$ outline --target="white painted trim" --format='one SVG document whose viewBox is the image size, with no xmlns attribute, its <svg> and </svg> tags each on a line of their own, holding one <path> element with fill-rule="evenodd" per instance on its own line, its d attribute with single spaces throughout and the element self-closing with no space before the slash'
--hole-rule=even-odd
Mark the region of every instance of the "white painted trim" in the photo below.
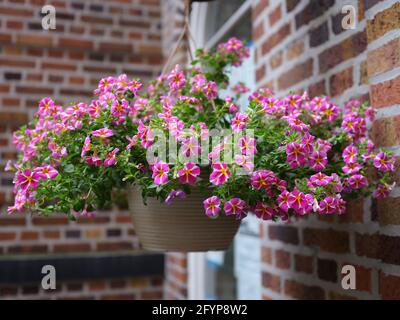
<svg viewBox="0 0 400 320">
<path fill-rule="evenodd" d="M 215 46 L 235 25 L 251 8 L 252 0 L 246 0 L 232 16 L 223 24 L 220 28 L 211 38 L 205 45 L 205 48 L 211 48 Z"/>
<path fill-rule="evenodd" d="M 188 300 L 204 300 L 206 297 L 206 290 L 205 286 L 206 280 L 206 253 L 202 252 L 197 253 L 188 253 Z"/>
</svg>

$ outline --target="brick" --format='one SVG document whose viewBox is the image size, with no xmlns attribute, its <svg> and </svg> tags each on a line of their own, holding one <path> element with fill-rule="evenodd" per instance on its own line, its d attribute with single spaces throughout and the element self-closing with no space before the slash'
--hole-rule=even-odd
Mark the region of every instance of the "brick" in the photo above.
<svg viewBox="0 0 400 320">
<path fill-rule="evenodd" d="M 367 21 L 367 26 L 366 28 L 368 37 L 368 41 L 371 42 L 381 37 L 386 33 L 393 30 L 400 28 L 400 3 L 398 2 L 391 7 L 381 12 L 377 13 L 373 19 Z"/>
<path fill-rule="evenodd" d="M 320 74 L 326 73 L 330 69 L 334 67 L 340 63 L 357 56 L 361 53 L 365 51 L 367 46 L 367 40 L 365 32 L 360 32 L 351 36 L 350 36 L 341 42 L 331 47 L 326 49 L 318 55 L 319 65 L 319 70 Z"/>
<path fill-rule="evenodd" d="M 310 273 L 314 272 L 313 271 L 313 257 L 299 254 L 295 254 L 294 258 L 295 264 L 295 270 L 299 272 Z"/>
<path fill-rule="evenodd" d="M 372 270 L 369 268 L 359 265 L 355 265 L 351 263 L 346 263 L 343 265 L 352 265 L 355 267 L 356 273 L 356 290 L 359 291 L 363 291 L 367 292 L 372 293 Z"/>
<path fill-rule="evenodd" d="M 272 10 L 268 17 L 269 17 L 269 22 L 271 27 L 277 23 L 281 18 L 282 16 L 282 11 L 280 3 L 276 8 Z"/>
<path fill-rule="evenodd" d="M 280 268 L 281 269 L 289 269 L 291 264 L 290 259 L 291 259 L 290 254 L 290 253 L 284 250 L 276 250 L 275 253 L 275 261 L 276 267 Z"/>
<path fill-rule="evenodd" d="M 1 32 L 0 37 L 0 44 L 9 44 L 11 43 L 11 39 L 12 39 L 10 34 L 2 34 Z"/>
<path fill-rule="evenodd" d="M 369 83 L 368 68 L 368 63 L 370 63 L 366 60 L 364 61 L 362 61 L 360 65 L 360 81 L 359 85 L 366 85 Z"/>
<path fill-rule="evenodd" d="M 328 294 L 329 300 L 358 300 L 356 299 L 358 298 L 354 297 L 331 291 Z"/>
<path fill-rule="evenodd" d="M 311 21 L 320 16 L 333 5 L 335 1 L 333 0 L 321 0 L 317 1 L 310 1 L 309 3 L 303 10 L 296 14 L 295 18 L 296 24 L 296 28 L 298 29 L 304 25 L 308 24 Z"/>
<path fill-rule="evenodd" d="M 328 24 L 329 23 L 325 22 L 315 28 L 310 30 L 309 35 L 310 33 L 310 47 L 316 47 L 328 41 L 329 39 L 329 35 Z"/>
<path fill-rule="evenodd" d="M 127 242 L 121 241 L 122 242 L 117 242 L 107 243 L 103 242 L 97 243 L 97 250 L 100 251 L 114 251 L 125 250 L 129 250 L 133 249 L 133 245 L 131 242 Z"/>
<path fill-rule="evenodd" d="M 400 115 L 395 117 L 384 118 L 374 121 L 371 131 L 371 135 L 376 147 L 384 147 L 395 146 L 400 144 Z"/>
<path fill-rule="evenodd" d="M 322 80 L 309 86 L 308 91 L 310 97 L 320 96 L 328 94 L 327 93 L 325 80 Z"/>
<path fill-rule="evenodd" d="M 16 238 L 16 233 L 14 232 L 0 232 L 0 241 L 6 241 L 15 240 Z"/>
<path fill-rule="evenodd" d="M 60 237 L 60 231 L 56 230 L 44 230 L 43 233 L 43 237 L 46 239 L 59 239 Z"/>
<path fill-rule="evenodd" d="M 42 68 L 45 69 L 52 69 L 70 71 L 75 71 L 76 69 L 76 65 L 63 63 L 55 63 L 43 62 L 42 64 Z"/>
<path fill-rule="evenodd" d="M 58 253 L 75 252 L 87 252 L 91 250 L 90 244 L 86 243 L 68 243 L 63 244 L 55 244 L 54 247 L 54 252 Z"/>
<path fill-rule="evenodd" d="M 163 293 L 160 291 L 150 291 L 148 292 L 142 292 L 140 296 L 140 299 L 149 300 L 159 300 L 163 298 Z"/>
<path fill-rule="evenodd" d="M 5 66 L 9 68 L 11 67 L 22 68 L 33 68 L 35 67 L 35 63 L 34 61 L 24 60 L 0 58 L 0 66 Z"/>
<path fill-rule="evenodd" d="M 317 271 L 318 277 L 322 280 L 323 280 L 336 283 L 338 278 L 337 272 L 338 274 L 338 268 L 337 264 L 334 260 L 326 259 L 319 259 L 321 258 L 317 259 Z"/>
<path fill-rule="evenodd" d="M 20 239 L 24 241 L 29 240 L 38 240 L 39 238 L 39 233 L 36 231 L 22 231 L 21 234 Z"/>
<path fill-rule="evenodd" d="M 259 0 L 255 7 L 253 8 L 252 13 L 252 20 L 254 21 L 264 10 L 266 8 L 269 6 L 269 0 Z"/>
<path fill-rule="evenodd" d="M 130 44 L 119 43 L 113 42 L 101 42 L 99 46 L 100 50 L 106 52 L 122 52 L 127 53 L 132 52 L 132 45 Z"/>
<path fill-rule="evenodd" d="M 261 250 L 261 254 L 262 260 L 263 263 L 272 264 L 272 249 L 270 247 L 262 246 Z"/>
<path fill-rule="evenodd" d="M 305 245 L 310 246 L 318 246 L 321 250 L 336 253 L 347 253 L 350 251 L 349 240 L 349 236 L 348 232 L 342 231 L 338 231 L 331 229 L 325 229 L 305 228 L 303 231 L 303 240 Z"/>
<path fill-rule="evenodd" d="M 387 197 L 389 198 L 382 199 L 376 202 L 376 213 L 379 223 L 381 226 L 392 225 L 400 225 L 400 216 L 398 212 L 398 208 L 400 208 L 400 198 Z"/>
<path fill-rule="evenodd" d="M 28 122 L 28 117 L 26 113 L 18 112 L 12 112 L 0 111 L 0 124 L 10 124 L 10 123 L 14 124 L 18 124 L 18 125 L 22 124 L 26 124 L 27 120 Z M 1 221 L 0 224 L 1 226 Z"/>
<path fill-rule="evenodd" d="M 36 46 L 41 47 L 49 47 L 52 45 L 53 41 L 51 36 L 27 34 L 19 34 L 16 39 L 16 43 L 20 45 Z"/>
<path fill-rule="evenodd" d="M 262 283 L 263 287 L 267 288 L 271 290 L 279 293 L 281 290 L 280 285 L 281 287 L 281 280 L 279 275 L 276 275 L 265 271 L 263 272 L 262 273 Z"/>
<path fill-rule="evenodd" d="M 362 223 L 363 221 L 364 207 L 364 200 L 365 199 L 361 198 L 360 199 L 352 200 L 353 201 L 348 201 L 346 205 L 346 210 L 345 214 L 339 215 L 338 218 L 339 223 Z"/>
<path fill-rule="evenodd" d="M 290 60 L 291 60 L 298 57 L 299 56 L 304 52 L 304 41 L 300 40 L 290 45 L 287 51 L 287 59 Z"/>
<path fill-rule="evenodd" d="M 150 28 L 150 23 L 145 21 L 132 20 L 122 19 L 120 21 L 120 25 L 124 27 L 130 27 L 147 29 Z"/>
<path fill-rule="evenodd" d="M 283 74 L 278 78 L 278 86 L 280 90 L 284 90 L 287 89 L 295 84 L 312 76 L 313 72 L 313 62 L 312 58 L 302 63 L 300 63 L 295 66 L 290 70 Z"/>
<path fill-rule="evenodd" d="M 266 55 L 268 53 L 276 46 L 285 38 L 290 34 L 290 23 L 286 23 L 286 24 L 273 34 L 264 41 L 261 47 L 261 53 L 262 55 Z"/>
<path fill-rule="evenodd" d="M 379 290 L 382 299 L 400 300 L 400 277 L 392 275 L 389 275 L 382 272 L 380 272 L 379 277 Z"/>
<path fill-rule="evenodd" d="M 33 217 L 32 220 L 33 225 L 64 225 L 68 224 L 68 218 L 66 217 L 58 217 L 52 216 L 54 217 Z"/>
<path fill-rule="evenodd" d="M 47 95 L 51 95 L 53 94 L 53 90 L 52 88 L 42 87 L 24 86 L 18 86 L 16 87 L 16 91 L 17 93 L 28 94 Z"/>
<path fill-rule="evenodd" d="M 299 240 L 298 229 L 294 227 L 290 226 L 270 225 L 269 228 L 269 238 L 272 240 L 277 240 L 282 242 L 296 245 L 299 244 Z"/>
<path fill-rule="evenodd" d="M 370 89 L 372 106 L 376 108 L 380 108 L 400 103 L 400 76 L 375 85 L 372 85 Z"/>
<path fill-rule="evenodd" d="M 13 226 L 25 226 L 26 224 L 26 218 L 24 217 L 1 217 L 0 220 L 0 227 Z M 2 115 L 0 112 L 0 116 L 2 116 Z"/>
<path fill-rule="evenodd" d="M 335 74 L 330 77 L 330 88 L 331 96 L 336 96 L 340 95 L 353 86 L 353 67 L 349 67 L 349 68 Z"/>
<path fill-rule="evenodd" d="M 332 29 L 333 33 L 337 35 L 345 31 L 345 29 L 343 29 L 342 24 L 343 19 L 345 16 L 346 15 L 340 12 L 337 14 L 332 16 L 331 19 L 332 25 Z"/>
<path fill-rule="evenodd" d="M 261 21 L 255 26 L 253 26 L 252 35 L 253 33 L 253 40 L 256 41 L 262 37 L 264 33 L 264 23 L 265 22 Z"/>
<path fill-rule="evenodd" d="M 297 5 L 302 1 L 300 0 L 286 0 L 286 7 L 288 12 L 290 12 L 294 10 Z"/>
<path fill-rule="evenodd" d="M 108 216 L 98 216 L 94 217 L 80 217 L 78 221 L 76 222 L 79 224 L 102 224 L 109 223 L 110 221 L 110 217 Z"/>
<path fill-rule="evenodd" d="M 109 18 L 100 16 L 82 15 L 81 18 L 82 22 L 92 23 L 99 24 L 106 24 L 111 25 L 113 22 L 112 18 Z"/>
<path fill-rule="evenodd" d="M 270 64 L 272 69 L 275 69 L 282 65 L 283 59 L 283 53 L 284 52 L 280 51 L 278 52 L 272 56 L 270 60 Z"/>
<path fill-rule="evenodd" d="M 82 49 L 88 49 L 88 50 L 93 48 L 93 41 L 87 40 L 78 39 L 62 37 L 59 40 L 59 44 L 57 45 L 61 48 L 65 48 Z"/>
<path fill-rule="evenodd" d="M 393 69 L 400 66 L 400 37 L 387 43 L 381 47 L 372 51 L 368 52 L 368 74 L 370 77 Z"/>
<path fill-rule="evenodd" d="M 8 253 L 11 254 L 31 254 L 46 253 L 48 250 L 47 245 L 17 245 L 15 246 L 10 246 L 8 249 Z"/>
<path fill-rule="evenodd" d="M 0 7 L 0 14 L 3 15 L 17 16 L 24 17 L 32 17 L 33 15 L 33 11 L 29 9 L 16 8 L 8 7 Z"/>
<path fill-rule="evenodd" d="M 355 243 L 356 245 L 356 251 L 357 255 L 361 256 L 365 256 L 369 258 L 381 260 L 385 263 L 400 265 L 400 255 L 398 255 L 398 251 L 400 248 L 400 237 L 383 235 L 377 233 L 373 234 L 364 234 L 356 233 Z"/>
<path fill-rule="evenodd" d="M 325 294 L 323 289 L 317 286 L 308 285 L 298 282 L 294 280 L 286 280 L 284 286 L 284 293 L 289 296 L 298 299 L 300 299 L 321 300 L 325 298 Z"/>
<path fill-rule="evenodd" d="M 81 230 L 66 230 L 65 232 L 65 236 L 67 239 L 70 238 L 80 238 L 81 236 Z"/>
<path fill-rule="evenodd" d="M 98 228 L 100 229 L 95 229 L 85 230 L 84 232 L 84 236 L 89 239 L 96 239 L 101 238 L 103 233 L 102 234 L 102 229 Z"/>
</svg>

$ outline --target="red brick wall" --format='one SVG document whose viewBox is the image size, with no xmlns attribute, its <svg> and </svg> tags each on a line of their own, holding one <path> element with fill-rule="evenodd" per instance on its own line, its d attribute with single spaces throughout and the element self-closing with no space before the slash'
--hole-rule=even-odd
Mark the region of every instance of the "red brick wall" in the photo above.
<svg viewBox="0 0 400 320">
<path fill-rule="evenodd" d="M 323 0 L 319 1 L 303 0 L 254 0 L 253 13 L 253 36 L 256 50 L 257 82 L 259 86 L 269 86 L 279 95 L 287 94 L 290 89 L 297 91 L 308 90 L 311 95 L 326 94 L 332 96 L 337 103 L 342 104 L 350 98 L 359 97 L 370 100 L 372 105 L 377 111 L 377 120 L 373 123 L 370 134 L 378 147 L 389 147 L 400 155 L 400 39 L 399 35 L 400 21 L 400 2 L 389 0 L 363 0 L 355 1 Z M 370 197 L 352 202 L 346 215 L 339 217 L 323 217 L 311 216 L 286 225 L 266 223 L 262 225 L 263 295 L 264 299 L 339 299 L 346 298 L 373 299 L 400 298 L 400 189 L 396 188 L 391 197 L 381 201 L 372 201 Z M 346 4 L 353 4 L 359 13 L 356 30 L 343 30 L 341 26 L 341 7 Z M 346 290 L 341 289 L 341 269 L 344 264 L 355 265 L 357 273 L 357 290 Z"/>
<path fill-rule="evenodd" d="M 109 0 L 105 1 L 59 0 L 50 2 L 56 9 L 56 30 L 43 31 L 41 27 L 41 7 L 49 2 L 43 0 L 2 0 L 0 4 L 0 189 L 0 255 L 16 254 L 21 255 L 36 254 L 100 252 L 138 249 L 139 245 L 127 210 L 115 209 L 109 212 L 101 212 L 95 219 L 81 219 L 77 222 L 69 222 L 62 216 L 43 218 L 19 215 L 8 217 L 5 208 L 12 200 L 12 175 L 2 172 L 6 161 L 15 157 L 15 150 L 12 144 L 12 132 L 31 118 L 37 107 L 38 101 L 45 96 L 49 96 L 64 104 L 79 101 L 89 102 L 94 88 L 101 77 L 126 73 L 131 77 L 139 77 L 145 80 L 157 76 L 160 71 L 163 58 L 161 40 L 161 10 L 159 0 Z M 78 286 L 65 284 L 55 297 L 76 296 L 103 298 L 121 294 L 127 297 L 143 298 L 160 297 L 162 290 L 160 279 L 126 279 L 117 284 L 107 280 L 101 281 L 99 286 L 81 282 L 82 293 Z M 25 295 L 24 288 L 7 288 L 0 288 L 0 297 L 17 294 L 19 298 Z M 30 297 L 43 295 L 35 289 L 27 293 Z M 147 286 L 151 295 L 146 291 Z"/>
</svg>

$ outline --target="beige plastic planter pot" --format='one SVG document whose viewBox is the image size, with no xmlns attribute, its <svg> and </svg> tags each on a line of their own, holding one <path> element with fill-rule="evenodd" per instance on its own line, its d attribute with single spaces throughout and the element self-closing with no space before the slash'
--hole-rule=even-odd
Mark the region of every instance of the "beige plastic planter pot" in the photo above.
<svg viewBox="0 0 400 320">
<path fill-rule="evenodd" d="M 194 251 L 227 250 L 231 243 L 241 223 L 233 217 L 222 216 L 216 219 L 210 219 L 204 214 L 203 205 L 204 196 L 202 196 L 200 192 L 194 191 L 183 199 L 174 199 L 170 205 L 165 204 L 156 199 L 147 199 L 147 205 L 144 205 L 141 195 L 136 188 L 131 188 L 129 196 L 129 204 L 135 230 L 144 249 L 163 252 L 174 251 L 189 252 Z"/>
</svg>

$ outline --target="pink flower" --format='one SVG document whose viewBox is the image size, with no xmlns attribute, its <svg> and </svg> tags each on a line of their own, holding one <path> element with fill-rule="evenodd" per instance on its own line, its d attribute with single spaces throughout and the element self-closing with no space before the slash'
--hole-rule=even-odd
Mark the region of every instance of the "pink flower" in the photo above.
<svg viewBox="0 0 400 320">
<path fill-rule="evenodd" d="M 343 155 L 344 162 L 347 164 L 354 163 L 357 161 L 357 156 L 358 152 L 357 148 L 352 145 L 349 146 L 344 149 L 342 156 Z"/>
<path fill-rule="evenodd" d="M 231 122 L 233 131 L 235 132 L 239 132 L 244 129 L 245 129 L 247 120 L 248 120 L 248 115 L 243 114 L 238 112 L 232 120 Z"/>
<path fill-rule="evenodd" d="M 286 190 L 283 190 L 281 194 L 280 194 L 277 199 L 278 207 L 283 211 L 287 213 L 290 207 L 289 201 L 289 197 L 290 193 Z"/>
<path fill-rule="evenodd" d="M 229 168 L 228 168 L 227 164 L 223 163 L 217 163 L 212 165 L 213 172 L 211 173 L 210 178 L 210 182 L 214 185 L 218 186 L 223 184 L 227 182 L 231 175 Z"/>
<path fill-rule="evenodd" d="M 58 176 L 58 171 L 51 166 L 49 165 L 45 166 L 39 167 L 34 170 L 39 176 L 41 178 L 45 180 L 49 179 L 53 179 Z"/>
<path fill-rule="evenodd" d="M 331 103 L 326 103 L 322 105 L 319 111 L 323 113 L 324 117 L 330 122 L 332 122 L 336 120 L 338 118 L 339 114 L 339 108 L 335 105 Z"/>
<path fill-rule="evenodd" d="M 357 189 L 361 189 L 365 188 L 368 184 L 368 181 L 366 177 L 360 174 L 358 174 L 351 176 L 348 180 L 348 184 L 350 188 L 354 190 Z"/>
<path fill-rule="evenodd" d="M 256 139 L 252 138 L 248 136 L 244 136 L 239 139 L 238 144 L 241 150 L 242 154 L 247 155 L 251 155 L 256 153 L 257 152 L 256 147 Z"/>
<path fill-rule="evenodd" d="M 145 126 L 142 122 L 143 121 L 139 121 L 138 129 L 138 137 L 140 140 L 142 146 L 147 149 L 148 148 L 154 143 L 154 135 L 149 126 Z"/>
<path fill-rule="evenodd" d="M 327 157 L 326 153 L 319 151 L 314 151 L 309 158 L 309 166 L 316 171 L 321 171 L 325 168 L 328 163 Z"/>
<path fill-rule="evenodd" d="M 92 156 L 90 156 L 86 157 L 86 162 L 90 165 L 95 166 L 99 166 L 103 163 L 102 159 L 98 157 L 98 155 L 96 153 Z"/>
<path fill-rule="evenodd" d="M 257 190 L 259 190 L 263 188 L 265 188 L 276 182 L 276 177 L 272 171 L 266 170 L 256 170 L 251 176 L 250 183 L 253 188 Z"/>
<path fill-rule="evenodd" d="M 38 112 L 39 116 L 47 116 L 51 115 L 51 112 L 55 105 L 53 100 L 50 98 L 46 97 L 41 100 L 39 104 L 39 110 Z"/>
<path fill-rule="evenodd" d="M 116 156 L 116 155 L 119 151 L 118 147 L 117 149 L 116 147 L 114 150 L 109 153 L 105 156 L 104 165 L 105 167 L 109 167 L 115 165 L 117 163 Z"/>
<path fill-rule="evenodd" d="M 24 192 L 31 188 L 35 188 L 39 186 L 39 180 L 41 177 L 39 173 L 28 169 L 24 169 L 26 170 L 19 171 L 17 172 L 16 177 L 16 182 L 17 186 L 21 188 Z"/>
<path fill-rule="evenodd" d="M 198 176 L 200 175 L 200 168 L 193 163 L 191 162 L 187 162 L 189 163 L 185 163 L 183 168 L 178 171 L 179 182 L 182 184 L 195 184 Z"/>
<path fill-rule="evenodd" d="M 373 197 L 377 199 L 382 199 L 388 197 L 394 186 L 394 185 L 391 186 L 379 184 L 376 189 L 375 189 L 373 193 Z"/>
<path fill-rule="evenodd" d="M 106 128 L 102 128 L 94 131 L 92 133 L 93 136 L 99 137 L 103 139 L 113 136 L 113 131 L 110 129 Z"/>
<path fill-rule="evenodd" d="M 217 196 L 213 196 L 203 201 L 203 205 L 205 210 L 205 214 L 210 217 L 214 217 L 218 216 L 218 215 L 221 210 L 220 205 L 220 201 Z"/>
<path fill-rule="evenodd" d="M 322 214 L 331 214 L 336 213 L 338 204 L 338 200 L 335 198 L 331 196 L 327 196 L 326 198 L 320 201 L 319 206 L 319 213 Z"/>
<path fill-rule="evenodd" d="M 395 171 L 395 159 L 394 157 L 390 157 L 385 153 L 383 152 L 379 152 L 375 157 L 373 161 L 373 165 L 380 171 L 383 172 L 387 172 L 391 171 L 391 172 Z"/>
<path fill-rule="evenodd" d="M 126 150 L 131 150 L 132 147 L 137 143 L 138 139 L 138 135 L 133 135 L 135 136 L 131 137 L 126 136 L 126 140 L 127 139 L 129 143 L 126 147 Z"/>
<path fill-rule="evenodd" d="M 361 170 L 362 166 L 360 164 L 356 163 L 348 163 L 350 164 L 346 164 L 342 169 L 345 174 L 355 174 L 359 172 Z"/>
<path fill-rule="evenodd" d="M 275 210 L 270 206 L 262 202 L 257 202 L 256 206 L 254 208 L 254 212 L 258 218 L 262 219 L 263 220 L 272 220 L 273 216 L 274 216 Z"/>
<path fill-rule="evenodd" d="M 312 211 L 313 209 L 313 204 L 314 200 L 312 196 L 308 194 L 306 195 L 298 190 L 294 190 L 289 194 L 288 199 L 289 204 L 292 209 L 298 214 L 299 214 L 303 215 Z"/>
<path fill-rule="evenodd" d="M 300 132 L 307 131 L 308 131 L 310 127 L 295 116 L 287 116 L 282 118 L 287 121 L 288 125 L 293 129 Z"/>
<path fill-rule="evenodd" d="M 262 101 L 262 111 L 270 115 L 274 114 L 277 110 L 277 108 L 279 100 L 271 97 L 270 98 L 266 98 L 266 99 Z"/>
<path fill-rule="evenodd" d="M 303 146 L 297 143 L 293 142 L 287 145 L 286 151 L 287 157 L 287 161 L 290 165 L 293 168 L 297 168 L 298 166 L 302 166 L 305 164 L 306 160 L 306 151 L 305 151 Z"/>
<path fill-rule="evenodd" d="M 185 76 L 183 72 L 180 68 L 178 64 L 177 64 L 173 70 L 172 70 L 168 76 L 169 85 L 172 90 L 178 90 L 184 86 L 186 82 Z"/>
<path fill-rule="evenodd" d="M 320 172 L 319 173 L 312 175 L 309 180 L 313 186 L 319 187 L 328 185 L 332 180 L 332 177 L 326 175 Z"/>
<path fill-rule="evenodd" d="M 192 85 L 191 92 L 193 92 L 200 93 L 206 82 L 206 80 L 204 76 L 200 74 L 198 74 L 192 78 Z"/>
<path fill-rule="evenodd" d="M 373 120 L 374 122 L 375 116 L 375 111 L 372 107 L 368 107 L 365 111 L 365 114 L 368 120 L 372 122 Z"/>
<path fill-rule="evenodd" d="M 224 203 L 224 209 L 225 215 L 229 216 L 230 215 L 234 215 L 239 219 L 246 215 L 246 202 L 239 198 L 232 198 L 232 199 Z"/>
<path fill-rule="evenodd" d="M 186 157 L 190 157 L 194 156 L 197 158 L 201 151 L 200 145 L 199 144 L 197 138 L 193 137 L 192 137 L 185 139 L 182 143 L 180 153 L 185 155 Z"/>
<path fill-rule="evenodd" d="M 215 82 L 211 81 L 210 81 L 204 86 L 203 91 L 207 98 L 208 99 L 210 100 L 216 98 L 218 95 L 218 91 L 217 93 L 218 88 L 217 84 Z"/>
<path fill-rule="evenodd" d="M 82 148 L 81 155 L 82 158 L 84 158 L 86 154 L 90 149 L 91 147 L 91 143 L 90 138 L 88 135 L 85 139 L 84 144 Z"/>
<path fill-rule="evenodd" d="M 111 77 L 109 77 L 101 79 L 99 83 L 98 88 L 96 91 L 97 94 L 101 93 L 105 93 L 111 91 L 115 82 L 115 78 Z"/>
<path fill-rule="evenodd" d="M 172 199 L 177 198 L 182 199 L 186 197 L 186 193 L 184 191 L 180 190 L 174 190 L 170 192 L 165 200 L 165 203 L 170 206 Z"/>
<path fill-rule="evenodd" d="M 236 155 L 235 158 L 235 163 L 239 166 L 243 167 L 247 172 L 252 172 L 254 169 L 254 163 L 250 161 L 250 157 L 249 156 L 241 155 Z"/>
<path fill-rule="evenodd" d="M 153 170 L 152 178 L 154 179 L 154 183 L 157 185 L 161 185 L 166 183 L 168 180 L 169 165 L 167 163 L 160 161 L 153 166 L 152 172 Z"/>
<path fill-rule="evenodd" d="M 313 142 L 315 139 L 315 137 L 310 134 L 308 133 L 310 132 L 305 132 L 302 139 L 301 144 L 306 152 L 309 153 L 313 152 L 314 148 L 313 146 Z M 321 152 L 322 152 L 322 150 L 318 150 Z"/>
</svg>

